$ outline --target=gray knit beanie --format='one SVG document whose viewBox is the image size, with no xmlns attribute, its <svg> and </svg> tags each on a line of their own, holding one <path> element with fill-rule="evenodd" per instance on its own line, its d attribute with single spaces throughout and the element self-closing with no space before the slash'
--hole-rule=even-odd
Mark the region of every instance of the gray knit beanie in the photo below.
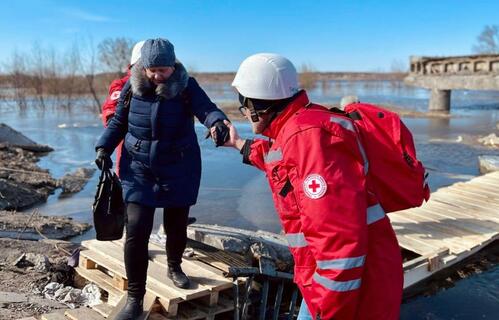
<svg viewBox="0 0 499 320">
<path fill-rule="evenodd" d="M 147 68 L 159 67 L 174 66 L 176 58 L 174 51 L 174 46 L 166 39 L 159 38 L 157 39 L 150 39 L 146 40 L 141 50 L 141 61 L 144 67 Z"/>
</svg>

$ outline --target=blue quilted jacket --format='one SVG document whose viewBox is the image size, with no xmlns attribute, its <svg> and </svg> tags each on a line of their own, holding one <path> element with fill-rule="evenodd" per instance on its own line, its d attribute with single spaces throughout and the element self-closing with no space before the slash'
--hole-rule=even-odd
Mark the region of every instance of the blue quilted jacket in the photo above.
<svg viewBox="0 0 499 320">
<path fill-rule="evenodd" d="M 174 207 L 189 206 L 196 203 L 200 183 L 201 171 L 200 149 L 194 127 L 194 116 L 209 129 L 217 122 L 228 118 L 209 98 L 194 78 L 189 76 L 181 64 L 177 62 L 175 71 L 166 83 L 156 86 L 149 82 L 143 73 L 141 64 L 137 63 L 132 69 L 131 77 L 123 89 L 115 115 L 96 144 L 96 148 L 103 148 L 111 154 L 123 138 L 124 144 L 120 165 L 120 177 L 122 181 L 125 201 L 153 207 Z M 129 105 L 125 107 L 126 92 L 131 89 L 132 94 Z"/>
</svg>

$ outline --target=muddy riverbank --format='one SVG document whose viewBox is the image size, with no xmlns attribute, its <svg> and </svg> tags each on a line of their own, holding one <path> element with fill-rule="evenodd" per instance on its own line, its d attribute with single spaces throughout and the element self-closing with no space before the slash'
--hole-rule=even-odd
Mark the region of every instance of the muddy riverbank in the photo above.
<svg viewBox="0 0 499 320">
<path fill-rule="evenodd" d="M 52 178 L 48 170 L 40 168 L 37 163 L 43 154 L 12 146 L 7 143 L 0 143 L 0 210 L 22 210 L 43 202 L 53 193 L 57 186 L 57 180 Z"/>
<path fill-rule="evenodd" d="M 0 211 L 0 238 L 9 238 L 30 240 L 49 239 L 67 239 L 75 236 L 80 235 L 91 227 L 88 223 L 82 223 L 75 221 L 70 217 L 62 216 L 46 216 L 40 215 L 38 210 L 34 210 L 31 214 L 13 211 Z"/>
<path fill-rule="evenodd" d="M 0 238 L 0 319 L 16 319 L 43 314 L 55 309 L 68 308 L 64 304 L 47 299 L 40 293 L 49 282 L 58 282 L 73 285 L 74 270 L 67 265 L 68 257 L 67 252 L 73 251 L 77 246 L 69 242 L 54 240 L 31 241 Z"/>
<path fill-rule="evenodd" d="M 50 146 L 38 144 L 21 133 L 0 122 L 0 210 L 24 210 L 46 201 L 51 194 L 58 188 L 62 188 L 62 194 L 66 195 L 79 192 L 95 172 L 95 168 L 77 168 L 73 173 L 69 173 L 60 179 L 54 179 L 48 169 L 42 169 L 38 164 L 41 157 L 45 156 L 53 150 Z"/>
</svg>

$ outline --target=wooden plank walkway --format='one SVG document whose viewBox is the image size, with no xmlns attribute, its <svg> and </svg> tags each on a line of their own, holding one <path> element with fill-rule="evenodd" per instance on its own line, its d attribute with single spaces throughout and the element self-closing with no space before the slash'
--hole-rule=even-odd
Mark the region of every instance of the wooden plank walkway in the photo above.
<svg viewBox="0 0 499 320">
<path fill-rule="evenodd" d="M 421 280 L 442 269 L 450 266 L 470 256 L 488 244 L 499 238 L 499 172 L 493 172 L 473 179 L 466 182 L 460 182 L 450 186 L 439 189 L 431 195 L 430 201 L 421 207 L 390 213 L 389 217 L 396 232 L 399 243 L 403 248 L 422 256 L 404 263 L 405 277 L 404 288 Z"/>
</svg>

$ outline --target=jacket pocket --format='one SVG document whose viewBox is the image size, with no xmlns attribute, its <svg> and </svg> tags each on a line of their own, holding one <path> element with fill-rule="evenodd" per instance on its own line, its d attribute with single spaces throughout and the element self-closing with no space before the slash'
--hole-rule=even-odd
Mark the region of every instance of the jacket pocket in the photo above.
<svg viewBox="0 0 499 320">
<path fill-rule="evenodd" d="M 294 269 L 294 282 L 299 285 L 305 287 L 312 285 L 312 282 L 313 276 L 315 272 L 315 266 L 295 266 Z"/>
<path fill-rule="evenodd" d="M 135 137 L 132 134 L 128 133 L 125 138 L 124 144 L 126 149 L 132 158 L 133 159 L 144 163 L 148 163 L 150 147 L 150 141 L 146 140 L 142 140 Z"/>
<path fill-rule="evenodd" d="M 278 163 L 269 168 L 269 177 L 276 207 L 281 218 L 288 219 L 298 219 L 300 215 L 299 209 L 292 180 L 291 180 L 285 167 Z"/>
</svg>

